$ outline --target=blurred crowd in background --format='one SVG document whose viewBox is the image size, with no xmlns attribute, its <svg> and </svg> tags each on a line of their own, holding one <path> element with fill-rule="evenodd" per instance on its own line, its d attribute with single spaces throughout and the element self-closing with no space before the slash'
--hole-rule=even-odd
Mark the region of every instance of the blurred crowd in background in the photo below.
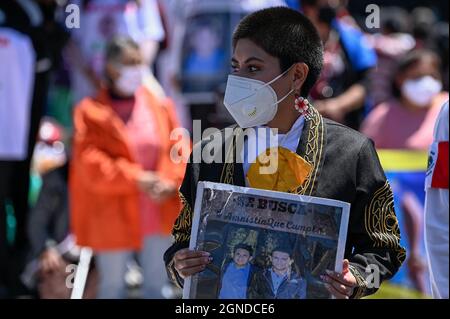
<svg viewBox="0 0 450 319">
<path fill-rule="evenodd" d="M 310 96 L 310 101 L 323 115 L 370 136 L 379 150 L 405 150 L 416 154 L 427 151 L 433 140 L 433 128 L 442 105 L 448 100 L 449 60 L 448 1 L 263 0 L 1 0 L 0 5 L 0 298 L 69 298 L 71 290 L 67 284 L 67 265 L 78 263 L 80 247 L 87 246 L 94 250 L 95 257 L 90 267 L 84 298 L 177 298 L 181 292 L 167 282 L 162 255 L 171 243 L 170 230 L 180 207 L 177 191 L 184 174 L 184 165 L 171 162 L 169 154 L 174 142 L 168 138 L 172 129 L 182 127 L 192 130 L 192 120 L 201 120 L 202 129 L 212 126 L 220 129 L 234 123 L 222 103 L 227 76 L 230 70 L 232 31 L 241 18 L 253 11 L 272 6 L 287 5 L 306 14 L 317 28 L 324 44 L 324 69 Z M 429 296 L 423 242 L 424 164 L 405 178 L 391 177 L 397 206 L 401 212 L 402 241 L 408 248 L 408 260 L 385 296 Z M 368 18 L 372 11 L 365 11 L 370 3 L 380 6 L 379 23 Z M 72 3 L 79 9 L 79 17 L 74 14 Z"/>
</svg>

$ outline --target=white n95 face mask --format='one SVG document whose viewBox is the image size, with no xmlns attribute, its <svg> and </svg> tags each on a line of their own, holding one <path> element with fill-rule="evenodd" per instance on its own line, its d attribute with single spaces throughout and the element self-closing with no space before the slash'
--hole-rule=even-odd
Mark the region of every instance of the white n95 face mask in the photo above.
<svg viewBox="0 0 450 319">
<path fill-rule="evenodd" d="M 271 81 L 267 83 L 258 80 L 232 75 L 229 74 L 224 99 L 224 104 L 227 109 L 240 127 L 244 128 L 253 127 L 266 124 L 275 117 L 278 107 L 278 103 L 282 102 L 288 96 L 294 91 L 292 90 L 279 100 L 276 93 L 270 85 L 281 77 L 291 69 L 289 68 Z"/>
<path fill-rule="evenodd" d="M 442 89 L 442 84 L 443 83 L 431 76 L 424 76 L 417 79 L 405 81 L 402 86 L 401 89 L 402 94 L 409 100 L 418 106 L 423 108 L 428 106 L 431 102 L 434 96 L 436 96 Z"/>
<path fill-rule="evenodd" d="M 133 66 L 122 66 L 120 69 L 120 75 L 116 82 L 116 86 L 120 91 L 129 96 L 133 96 L 138 88 L 142 83 L 147 71 L 146 66 L 142 65 L 137 65 Z"/>
</svg>

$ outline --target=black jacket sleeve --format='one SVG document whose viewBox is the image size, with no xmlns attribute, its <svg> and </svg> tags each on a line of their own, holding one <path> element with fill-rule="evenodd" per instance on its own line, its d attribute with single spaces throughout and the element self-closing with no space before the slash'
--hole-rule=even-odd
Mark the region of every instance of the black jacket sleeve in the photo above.
<svg viewBox="0 0 450 319">
<path fill-rule="evenodd" d="M 381 282 L 392 277 L 398 271 L 406 256 L 405 249 L 400 246 L 400 234 L 398 222 L 394 209 L 394 204 L 392 190 L 385 176 L 372 142 L 368 139 L 361 147 L 358 158 L 356 182 L 356 197 L 352 205 L 349 223 L 349 230 L 347 242 L 352 244 L 351 254 L 345 257 L 350 260 L 350 270 L 357 280 L 359 286 L 354 290 L 353 298 L 359 298 L 376 292 Z"/>
<path fill-rule="evenodd" d="M 182 203 L 182 208 L 180 213 L 175 222 L 172 232 L 174 238 L 174 242 L 164 254 L 164 259 L 169 279 L 174 283 L 181 288 L 183 287 L 183 279 L 178 274 L 173 265 L 173 257 L 178 250 L 189 247 L 190 236 L 191 232 L 193 214 L 193 210 L 199 177 L 200 163 L 193 163 L 193 156 L 191 155 L 189 163 L 187 165 L 185 174 L 179 193 Z"/>
<path fill-rule="evenodd" d="M 38 257 L 46 248 L 50 240 L 56 244 L 63 240 L 67 235 L 69 231 L 69 216 L 68 209 L 66 180 L 64 177 L 66 167 L 62 167 L 51 171 L 47 173 L 43 176 L 43 184 L 36 204 L 31 211 L 27 227 L 31 245 L 31 253 L 33 258 Z"/>
</svg>

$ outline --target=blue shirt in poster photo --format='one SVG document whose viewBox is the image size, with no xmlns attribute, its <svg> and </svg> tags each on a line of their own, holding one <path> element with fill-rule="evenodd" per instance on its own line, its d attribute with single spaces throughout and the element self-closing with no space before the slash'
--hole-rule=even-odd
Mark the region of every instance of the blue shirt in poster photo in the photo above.
<svg viewBox="0 0 450 319">
<path fill-rule="evenodd" d="M 238 268 L 234 262 L 231 262 L 226 269 L 224 275 L 222 279 L 222 285 L 219 296 L 219 299 L 245 299 L 247 295 L 248 281 L 251 266 L 252 265 L 248 264 L 243 267 Z"/>
</svg>

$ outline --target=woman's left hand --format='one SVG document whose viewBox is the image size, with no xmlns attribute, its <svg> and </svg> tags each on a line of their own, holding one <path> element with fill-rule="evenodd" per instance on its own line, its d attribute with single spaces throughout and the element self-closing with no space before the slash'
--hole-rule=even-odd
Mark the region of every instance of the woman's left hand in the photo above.
<svg viewBox="0 0 450 319">
<path fill-rule="evenodd" d="M 349 299 L 357 285 L 356 279 L 350 271 L 349 268 L 349 262 L 346 258 L 343 262 L 343 268 L 342 273 L 326 270 L 326 274 L 322 275 L 321 278 L 325 283 L 326 287 L 331 294 L 338 299 Z"/>
</svg>

